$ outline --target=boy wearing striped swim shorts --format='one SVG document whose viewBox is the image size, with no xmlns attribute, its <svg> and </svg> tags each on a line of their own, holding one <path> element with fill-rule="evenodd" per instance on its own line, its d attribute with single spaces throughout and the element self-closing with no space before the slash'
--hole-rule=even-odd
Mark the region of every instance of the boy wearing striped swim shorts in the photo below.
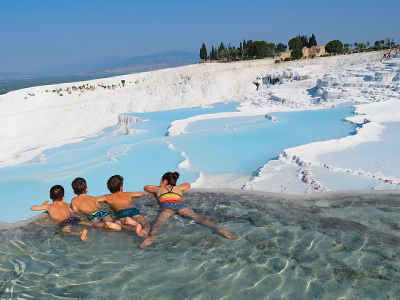
<svg viewBox="0 0 400 300">
<path fill-rule="evenodd" d="M 106 211 L 100 210 L 99 206 L 94 197 L 87 195 L 88 190 L 86 180 L 82 178 L 78 177 L 73 180 L 72 185 L 73 190 L 77 197 L 74 197 L 71 201 L 72 210 L 75 212 L 81 212 L 86 214 L 91 224 L 97 227 L 102 228 L 107 228 L 117 230 L 121 230 L 121 226 L 113 222 L 111 215 Z"/>
</svg>

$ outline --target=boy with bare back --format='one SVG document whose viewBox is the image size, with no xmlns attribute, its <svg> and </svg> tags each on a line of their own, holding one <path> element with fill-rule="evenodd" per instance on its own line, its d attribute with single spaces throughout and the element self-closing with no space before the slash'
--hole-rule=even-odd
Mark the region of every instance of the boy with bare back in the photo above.
<svg viewBox="0 0 400 300">
<path fill-rule="evenodd" d="M 136 227 L 136 232 L 138 236 L 145 237 L 148 233 L 150 229 L 150 225 L 146 219 L 141 215 L 139 210 L 135 208 L 132 202 L 133 198 L 142 196 L 145 193 L 141 192 L 123 192 L 123 177 L 119 175 L 115 175 L 110 177 L 107 183 L 107 186 L 111 194 L 101 197 L 97 198 L 97 202 L 105 202 L 109 204 L 116 212 L 118 220 L 123 225 L 130 225 Z"/>
<path fill-rule="evenodd" d="M 121 226 L 113 222 L 111 215 L 107 212 L 99 209 L 99 206 L 94 197 L 87 195 L 88 190 L 86 180 L 82 178 L 78 177 L 73 180 L 72 185 L 73 190 L 77 197 L 74 197 L 71 201 L 72 210 L 75 212 L 79 211 L 87 215 L 90 223 L 100 228 L 107 228 L 117 230 L 121 230 Z"/>
<path fill-rule="evenodd" d="M 30 208 L 34 211 L 46 210 L 52 219 L 53 219 L 59 223 L 62 232 L 66 235 L 79 235 L 82 241 L 87 241 L 87 236 L 88 230 L 86 229 L 80 232 L 71 232 L 72 225 L 78 224 L 85 226 L 90 226 L 90 223 L 71 216 L 71 209 L 69 205 L 62 201 L 65 199 L 64 192 L 64 188 L 60 185 L 54 185 L 50 190 L 50 197 L 53 201 L 53 203 L 48 205 L 48 201 L 44 201 L 42 205 L 35 205 Z"/>
</svg>

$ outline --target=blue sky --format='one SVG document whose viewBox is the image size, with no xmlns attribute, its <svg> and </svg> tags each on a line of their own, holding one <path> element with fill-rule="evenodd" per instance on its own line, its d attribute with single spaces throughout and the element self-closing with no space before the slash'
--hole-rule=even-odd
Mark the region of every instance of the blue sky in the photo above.
<svg viewBox="0 0 400 300">
<path fill-rule="evenodd" d="M 354 0 L 318 1 L 314 0 L 260 1 L 208 1 L 170 1 L 148 0 L 144 1 L 112 0 L 34 0 L 0 0 L 0 71 L 30 72 L 42 67 L 60 64 L 72 63 L 106 57 L 130 57 L 176 50 L 194 51 L 198 52 L 203 41 L 209 51 L 212 45 L 217 46 L 222 42 L 227 45 L 238 46 L 243 39 L 260 40 L 276 43 L 281 42 L 287 44 L 291 38 L 300 34 L 310 36 L 314 33 L 319 44 L 325 44 L 331 40 L 338 39 L 345 43 L 363 42 L 394 38 L 395 42 L 400 43 L 400 1 Z"/>
</svg>

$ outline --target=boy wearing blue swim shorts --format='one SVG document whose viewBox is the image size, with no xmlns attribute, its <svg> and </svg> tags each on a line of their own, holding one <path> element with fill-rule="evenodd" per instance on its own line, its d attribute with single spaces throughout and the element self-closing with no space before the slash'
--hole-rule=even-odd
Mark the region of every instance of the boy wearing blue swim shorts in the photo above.
<svg viewBox="0 0 400 300">
<path fill-rule="evenodd" d="M 123 177 L 119 175 L 115 175 L 110 177 L 107 183 L 107 186 L 111 194 L 101 197 L 97 198 L 97 202 L 105 202 L 109 204 L 116 212 L 118 220 L 123 226 L 128 225 L 134 226 L 137 234 L 142 237 L 146 237 L 150 229 L 150 225 L 147 220 L 143 217 L 138 209 L 134 207 L 133 203 L 133 199 L 141 196 L 145 193 L 141 192 L 123 192 Z"/>
</svg>

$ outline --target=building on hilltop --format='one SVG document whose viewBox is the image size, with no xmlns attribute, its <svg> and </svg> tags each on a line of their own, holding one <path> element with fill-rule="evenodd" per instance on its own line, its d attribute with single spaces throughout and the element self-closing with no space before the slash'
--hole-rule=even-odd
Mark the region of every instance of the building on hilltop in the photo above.
<svg viewBox="0 0 400 300">
<path fill-rule="evenodd" d="M 322 55 L 326 53 L 324 45 L 316 45 L 318 46 L 313 46 L 310 48 L 305 47 L 302 49 L 303 53 L 303 57 L 321 56 Z"/>
<path fill-rule="evenodd" d="M 312 48 L 303 47 L 302 51 L 303 53 L 303 58 L 307 58 L 317 56 L 317 57 L 322 55 L 326 53 L 325 49 L 325 45 L 319 45 L 315 46 L 310 47 Z M 291 57 L 292 50 L 288 50 L 280 54 L 278 57 L 280 60 L 284 60 Z"/>
</svg>

